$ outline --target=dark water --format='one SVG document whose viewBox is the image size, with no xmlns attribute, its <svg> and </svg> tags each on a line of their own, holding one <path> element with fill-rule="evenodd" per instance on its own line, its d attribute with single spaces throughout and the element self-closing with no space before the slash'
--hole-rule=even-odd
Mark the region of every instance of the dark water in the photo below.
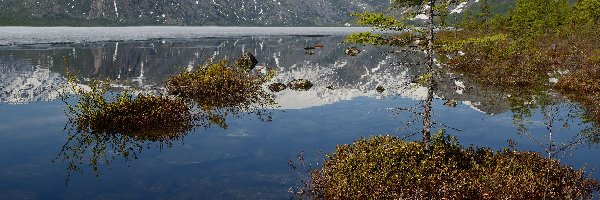
<svg viewBox="0 0 600 200">
<path fill-rule="evenodd" d="M 331 152 L 336 145 L 349 143 L 361 137 L 383 134 L 404 136 L 419 132 L 420 123 L 412 112 L 396 112 L 398 108 L 417 108 L 427 92 L 426 88 L 411 83 L 423 72 L 422 68 L 404 64 L 423 58 L 420 53 L 390 53 L 393 49 L 370 47 L 359 47 L 364 51 L 354 58 L 343 54 L 345 45 L 338 45 L 343 36 L 257 36 L 195 39 L 157 39 L 144 41 L 30 45 L 0 47 L 0 199 L 281 199 L 289 197 L 288 188 L 298 186 L 298 179 L 306 175 L 290 169 L 287 163 L 304 150 L 308 162 L 318 166 L 323 157 L 318 151 Z M 67 81 L 65 75 L 68 68 L 83 79 L 106 78 L 112 79 L 116 90 L 125 89 L 155 93 L 163 93 L 166 78 L 183 70 L 192 70 L 206 61 L 225 58 L 233 60 L 245 52 L 255 53 L 261 67 L 276 69 L 277 75 L 273 81 L 284 82 L 299 78 L 311 80 L 316 86 L 307 91 L 284 90 L 275 94 L 279 107 L 273 111 L 273 122 L 264 122 L 250 115 L 228 119 L 228 130 L 215 127 L 195 130 L 170 146 L 149 143 L 139 154 L 137 159 L 127 161 L 116 155 L 109 165 L 100 165 L 97 177 L 86 160 L 81 160 L 82 173 L 67 170 L 67 161 L 57 158 L 68 137 L 64 130 L 67 119 L 63 111 L 66 107 L 55 90 Z M 435 128 L 443 128 L 465 145 L 487 146 L 496 149 L 508 147 L 508 139 L 517 141 L 517 149 L 542 152 L 544 156 L 550 137 L 549 124 L 552 123 L 552 140 L 559 148 L 563 144 L 578 143 L 557 153 L 554 157 L 578 169 L 588 163 L 590 168 L 598 168 L 600 163 L 597 158 L 598 149 L 584 130 L 590 129 L 593 135 L 593 123 L 580 119 L 583 109 L 550 92 L 551 103 L 538 106 L 520 123 L 514 116 L 515 106 L 508 95 L 470 83 L 469 78 L 445 72 L 436 90 L 433 105 Z M 309 55 L 304 47 L 323 44 L 324 48 L 316 48 Z M 456 108 L 444 105 L 449 98 L 457 101 Z M 379 85 L 387 89 L 381 94 L 374 89 Z"/>
</svg>

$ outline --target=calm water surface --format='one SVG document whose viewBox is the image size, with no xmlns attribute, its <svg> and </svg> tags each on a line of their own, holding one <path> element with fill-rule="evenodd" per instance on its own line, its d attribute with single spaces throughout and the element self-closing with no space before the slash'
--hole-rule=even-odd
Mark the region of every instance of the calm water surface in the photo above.
<svg viewBox="0 0 600 200">
<path fill-rule="evenodd" d="M 424 69 L 406 64 L 424 57 L 419 53 L 391 53 L 392 49 L 369 47 L 359 47 L 364 51 L 354 58 L 343 54 L 345 46 L 338 43 L 344 38 L 341 34 L 321 35 L 280 35 L 211 37 L 191 39 L 152 39 L 135 41 L 0 46 L 0 199 L 281 199 L 289 197 L 288 189 L 297 185 L 303 174 L 290 169 L 287 162 L 294 159 L 303 150 L 309 163 L 318 165 L 324 156 L 318 151 L 331 152 L 336 145 L 349 143 L 361 137 L 383 134 L 404 136 L 419 132 L 419 120 L 410 112 L 397 112 L 397 108 L 418 108 L 421 100 L 426 96 L 427 89 L 411 83 Z M 183 70 L 192 70 L 204 62 L 225 58 L 233 60 L 244 52 L 253 52 L 259 62 L 258 74 L 263 67 L 276 70 L 277 74 L 273 82 L 286 82 L 299 78 L 311 80 L 316 86 L 307 91 L 286 90 L 274 94 L 279 107 L 273 110 L 273 122 L 264 122 L 251 115 L 228 119 L 228 128 L 200 128 L 168 146 L 149 143 L 138 155 L 138 159 L 127 161 L 118 156 L 110 158 L 114 150 L 107 150 L 110 164 L 101 164 L 96 177 L 86 159 L 79 160 L 83 173 L 67 170 L 67 161 L 57 158 L 68 138 L 64 129 L 68 119 L 62 110 L 66 108 L 55 89 L 65 83 L 67 68 L 78 73 L 81 79 L 106 78 L 113 80 L 115 90 L 127 89 L 155 93 L 163 92 L 166 78 Z M 506 95 L 472 84 L 467 77 L 445 72 L 436 92 L 433 108 L 437 128 L 443 128 L 465 145 L 487 146 L 498 150 L 507 147 L 509 138 L 517 141 L 517 149 L 543 152 L 548 143 L 548 123 L 553 122 L 552 138 L 559 146 L 577 141 L 578 144 L 555 156 L 565 163 L 580 168 L 588 163 L 591 168 L 599 167 L 597 146 L 588 140 L 591 136 L 576 140 L 583 130 L 593 129 L 594 124 L 580 119 L 582 108 L 550 92 L 553 103 L 536 109 L 520 123 L 514 116 L 514 107 Z M 317 44 L 325 46 L 308 52 L 303 48 Z M 443 105 L 450 99 L 456 100 L 457 107 Z M 519 134 L 519 123 L 531 134 Z M 387 89 L 381 94 L 374 89 L 379 85 Z M 597 172 L 593 177 L 600 178 Z"/>
</svg>

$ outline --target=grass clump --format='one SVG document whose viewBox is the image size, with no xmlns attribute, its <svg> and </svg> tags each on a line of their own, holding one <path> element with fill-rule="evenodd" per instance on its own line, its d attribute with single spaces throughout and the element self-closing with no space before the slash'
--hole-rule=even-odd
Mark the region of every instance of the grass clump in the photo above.
<svg viewBox="0 0 600 200">
<path fill-rule="evenodd" d="M 182 137 L 182 135 L 193 128 L 193 118 L 189 108 L 182 99 L 165 96 L 157 96 L 140 94 L 136 96 L 127 91 L 115 95 L 110 92 L 110 83 L 95 80 L 91 81 L 88 88 L 78 85 L 74 76 L 70 76 L 68 84 L 70 94 L 65 93 L 61 96 L 68 107 L 67 112 L 71 126 L 78 133 L 102 134 L 121 135 L 130 137 L 138 140 L 162 142 Z M 68 98 L 76 98 L 78 101 L 74 104 L 67 102 Z"/>
<path fill-rule="evenodd" d="M 194 126 L 194 116 L 183 99 L 175 97 L 146 95 L 142 94 L 135 95 L 127 91 L 117 94 L 110 92 L 111 87 L 108 81 L 102 81 L 94 80 L 88 83 L 89 87 L 79 84 L 75 76 L 68 74 L 68 81 L 61 95 L 62 100 L 67 106 L 65 112 L 69 120 L 65 128 L 68 138 L 59 155 L 54 161 L 61 160 L 68 162 L 67 183 L 72 172 L 83 172 L 82 165 L 88 164 L 95 175 L 99 177 L 102 164 L 108 165 L 115 157 L 123 157 L 127 162 L 137 158 L 150 142 L 155 142 L 161 145 L 171 145 L 172 141 L 183 138 Z"/>
<path fill-rule="evenodd" d="M 155 142 L 159 142 L 177 139 L 181 138 L 183 134 L 192 129 L 192 115 L 188 107 L 182 99 L 163 96 L 156 96 L 140 95 L 135 98 L 129 95 L 120 94 L 116 101 L 107 103 L 97 109 L 91 110 L 83 116 L 78 118 L 79 128 L 92 130 L 105 133 L 114 134 L 122 134 L 130 136 L 136 139 Z"/>
<path fill-rule="evenodd" d="M 229 115 L 238 116 L 242 113 L 251 113 L 256 115 L 262 120 L 270 120 L 271 116 L 266 109 L 272 107 L 276 104 L 271 93 L 267 92 L 262 85 L 269 80 L 269 76 L 258 76 L 250 74 L 247 67 L 242 67 L 235 65 L 231 67 L 226 59 L 219 62 L 202 66 L 197 70 L 190 72 L 183 72 L 177 75 L 169 77 L 167 81 L 167 89 L 170 95 L 175 95 L 187 100 L 200 109 L 202 113 L 200 120 L 209 121 L 205 124 L 216 124 L 226 129 L 225 117 Z"/>
<path fill-rule="evenodd" d="M 268 80 L 261 77 L 251 76 L 246 69 L 233 66 L 228 66 L 227 60 L 223 60 L 213 64 L 208 64 L 195 71 L 189 72 L 183 72 L 175 76 L 170 76 L 167 82 L 167 87 L 169 94 L 176 95 L 186 98 L 192 99 L 202 106 L 209 108 L 218 108 L 232 106 L 247 105 L 255 103 L 266 103 L 266 100 L 270 99 L 271 95 L 263 90 L 262 85 Z"/>
<path fill-rule="evenodd" d="M 597 181 L 590 178 L 581 170 L 576 170 L 560 164 L 557 160 L 544 158 L 538 153 L 512 151 L 507 149 L 497 152 L 484 148 L 463 148 L 451 137 L 438 133 L 434 138 L 431 152 L 425 152 L 423 144 L 419 142 L 408 142 L 392 136 L 379 136 L 368 139 L 360 139 L 351 145 L 338 146 L 333 154 L 327 156 L 322 169 L 312 172 L 312 192 L 316 197 L 326 199 L 544 199 L 585 199 L 592 198 L 592 193 L 600 190 Z"/>
<path fill-rule="evenodd" d="M 82 85 L 75 77 L 67 72 L 68 80 L 61 93 L 62 100 L 68 107 L 65 112 L 70 120 L 66 127 L 68 138 L 56 160 L 61 159 L 68 162 L 68 171 L 84 171 L 81 167 L 86 161 L 96 175 L 100 174 L 99 168 L 104 164 L 109 165 L 111 160 L 119 156 L 128 161 L 135 159 L 146 148 L 153 144 L 171 146 L 173 141 L 181 139 L 194 129 L 200 126 L 209 127 L 214 124 L 227 129 L 227 116 L 238 117 L 246 113 L 256 114 L 261 120 L 271 120 L 271 114 L 267 109 L 275 103 L 271 95 L 264 90 L 262 85 L 268 80 L 268 76 L 263 77 L 252 75 L 248 70 L 249 66 L 228 66 L 227 61 L 223 60 L 218 63 L 205 65 L 198 70 L 190 72 L 183 72 L 168 79 L 167 88 L 170 95 L 148 95 L 144 94 L 134 95 L 129 90 L 115 94 L 111 91 L 110 81 L 99 81 L 95 79 Z"/>
</svg>

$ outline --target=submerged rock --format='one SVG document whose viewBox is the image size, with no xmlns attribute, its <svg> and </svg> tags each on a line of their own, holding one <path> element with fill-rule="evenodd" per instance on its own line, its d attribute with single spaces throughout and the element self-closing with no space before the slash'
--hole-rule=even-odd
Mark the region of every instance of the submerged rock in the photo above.
<svg viewBox="0 0 600 200">
<path fill-rule="evenodd" d="M 287 89 L 287 86 L 285 84 L 281 83 L 273 83 L 268 86 L 269 90 L 271 90 L 273 92 L 277 92 Z"/>
<path fill-rule="evenodd" d="M 385 89 L 383 86 L 377 86 L 376 89 L 377 92 L 382 93 L 386 90 Z"/>
<path fill-rule="evenodd" d="M 248 71 L 254 69 L 258 63 L 258 61 L 252 53 L 248 52 L 245 53 L 245 54 L 241 56 L 238 60 L 236 60 L 234 64 L 235 66 L 243 69 L 247 69 Z"/>
<path fill-rule="evenodd" d="M 300 90 L 304 90 L 304 91 L 308 90 L 313 87 L 313 85 L 310 81 L 303 79 L 295 79 L 293 80 L 286 85 L 290 88 L 290 89 L 300 91 Z"/>
<path fill-rule="evenodd" d="M 351 56 L 355 56 L 359 54 L 362 51 L 355 47 L 349 47 L 347 48 L 346 48 L 344 52 L 346 53 L 344 54 Z"/>
</svg>

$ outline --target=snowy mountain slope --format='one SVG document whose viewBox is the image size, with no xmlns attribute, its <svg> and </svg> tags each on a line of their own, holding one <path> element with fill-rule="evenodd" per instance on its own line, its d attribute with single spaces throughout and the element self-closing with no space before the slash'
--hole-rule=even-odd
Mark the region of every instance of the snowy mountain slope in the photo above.
<svg viewBox="0 0 600 200">
<path fill-rule="evenodd" d="M 8 20 L 12 17 L 14 23 L 28 21 L 35 24 L 36 20 L 43 21 L 55 21 L 62 24 L 87 25 L 99 25 L 103 24 L 118 25 L 243 25 L 249 26 L 253 25 L 270 26 L 297 26 L 306 25 L 319 26 L 342 25 L 351 20 L 347 13 L 380 10 L 385 8 L 390 1 L 328 0 L 196 0 L 81 0 L 76 1 L 68 0 L 2 0 L 0 4 L 4 12 L 0 12 L 0 17 Z"/>
<path fill-rule="evenodd" d="M 348 14 L 354 12 L 375 11 L 384 12 L 390 4 L 390 0 L 76 0 L 1 0 L 0 5 L 0 25 L 23 25 L 46 26 L 60 25 L 65 26 L 122 26 L 141 25 L 230 26 L 342 26 L 348 23 L 352 24 L 355 20 Z M 459 5 L 451 8 L 454 15 L 459 15 L 466 10 L 476 6 L 478 0 L 469 0 Z M 491 0 L 492 5 L 506 7 L 515 0 Z M 502 10 L 501 7 L 494 10 Z"/>
</svg>

